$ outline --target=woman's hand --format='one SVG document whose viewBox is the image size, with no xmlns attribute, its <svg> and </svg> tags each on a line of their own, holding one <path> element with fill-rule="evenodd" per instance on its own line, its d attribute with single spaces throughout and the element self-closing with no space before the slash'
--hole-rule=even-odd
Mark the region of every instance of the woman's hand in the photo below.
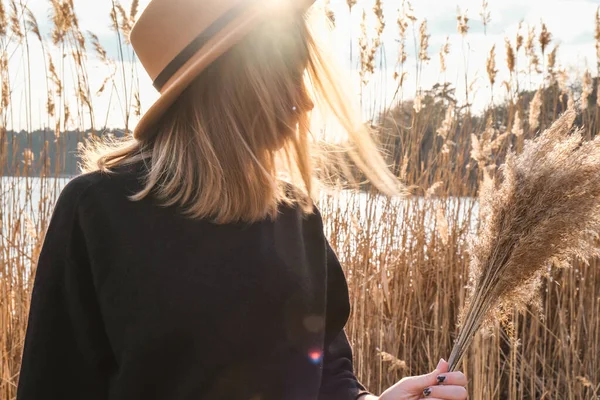
<svg viewBox="0 0 600 400">
<path fill-rule="evenodd" d="M 434 371 L 425 375 L 404 378 L 396 384 L 385 391 L 379 398 L 379 400 L 462 400 L 467 399 L 467 392 L 465 388 L 467 384 L 467 380 L 465 376 L 462 372 L 448 372 L 448 363 L 442 358 Z"/>
</svg>

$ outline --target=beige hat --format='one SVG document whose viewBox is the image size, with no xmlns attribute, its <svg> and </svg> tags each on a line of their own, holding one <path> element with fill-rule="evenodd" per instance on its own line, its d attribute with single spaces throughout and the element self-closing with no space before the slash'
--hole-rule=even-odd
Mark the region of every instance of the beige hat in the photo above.
<svg viewBox="0 0 600 400">
<path fill-rule="evenodd" d="M 131 31 L 130 40 L 139 59 L 154 83 L 155 88 L 160 92 L 160 97 L 143 116 L 134 131 L 134 137 L 139 138 L 144 136 L 200 73 L 241 39 L 268 14 L 271 4 L 278 2 L 288 2 L 299 8 L 308 8 L 316 0 L 152 0 L 141 15 Z"/>
</svg>

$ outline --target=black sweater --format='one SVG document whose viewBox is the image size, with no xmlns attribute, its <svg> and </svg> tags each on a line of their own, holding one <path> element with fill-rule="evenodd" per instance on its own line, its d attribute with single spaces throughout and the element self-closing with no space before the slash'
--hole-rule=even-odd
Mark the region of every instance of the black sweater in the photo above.
<svg viewBox="0 0 600 400">
<path fill-rule="evenodd" d="M 184 217 L 174 208 L 159 207 L 150 199 L 134 203 L 126 197 L 140 189 L 141 169 L 138 165 L 110 175 L 95 173 L 73 179 L 60 194 L 38 263 L 18 391 L 18 400 L 326 400 L 354 400 L 363 389 L 353 373 L 352 352 L 343 329 L 350 312 L 346 279 L 336 257 L 325 239 L 319 213 L 305 217 L 297 208 L 281 207 L 279 218 L 251 224 L 220 225 Z"/>
</svg>

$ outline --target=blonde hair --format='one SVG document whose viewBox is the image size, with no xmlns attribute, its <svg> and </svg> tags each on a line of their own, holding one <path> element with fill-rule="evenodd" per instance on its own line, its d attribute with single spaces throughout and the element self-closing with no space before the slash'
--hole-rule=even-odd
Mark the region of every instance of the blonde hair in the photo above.
<svg viewBox="0 0 600 400">
<path fill-rule="evenodd" d="M 82 149 L 83 172 L 98 170 L 109 172 L 118 166 L 147 160 L 149 165 L 143 189 L 131 198 L 136 201 L 152 195 L 164 206 L 180 206 L 187 215 L 196 218 L 208 218 L 218 223 L 244 221 L 251 222 L 275 216 L 281 203 L 298 204 L 307 214 L 313 211 L 312 199 L 317 182 L 342 178 L 347 182 L 355 180 L 349 160 L 380 190 L 389 195 L 403 195 L 404 188 L 389 170 L 361 119 L 361 112 L 353 104 L 339 80 L 340 76 L 322 43 L 318 43 L 316 32 L 325 20 L 317 10 L 303 14 L 287 12 L 265 21 L 201 74 L 186 90 L 164 116 L 149 139 L 91 142 Z M 322 121 L 334 121 L 345 135 L 336 138 L 335 152 L 322 152 L 321 140 L 310 132 L 314 105 Z"/>
</svg>

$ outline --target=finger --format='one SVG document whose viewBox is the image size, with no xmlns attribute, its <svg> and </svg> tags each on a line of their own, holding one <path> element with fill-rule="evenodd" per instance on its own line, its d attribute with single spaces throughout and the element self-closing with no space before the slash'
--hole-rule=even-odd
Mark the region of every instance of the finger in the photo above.
<svg viewBox="0 0 600 400">
<path fill-rule="evenodd" d="M 448 371 L 449 367 L 449 363 L 445 360 L 442 357 L 438 363 L 436 369 L 439 373 L 443 373 Z"/>
<path fill-rule="evenodd" d="M 446 400 L 465 400 L 467 397 L 467 391 L 464 387 L 460 386 L 433 386 L 426 388 L 423 392 L 423 396 L 426 398 L 438 398 Z"/>
<path fill-rule="evenodd" d="M 441 359 L 438 364 L 435 370 L 428 374 L 407 378 L 404 380 L 404 384 L 409 386 L 409 389 L 419 392 L 423 390 L 423 388 L 436 385 L 438 384 L 437 377 L 442 373 L 446 373 L 448 369 L 448 363 L 443 359 Z"/>
<path fill-rule="evenodd" d="M 415 376 L 406 379 L 407 383 L 409 382 L 411 388 L 415 390 L 420 391 L 429 386 L 433 386 L 438 384 L 437 378 L 441 373 L 445 373 L 448 369 L 448 363 L 442 358 L 435 369 L 431 372 L 427 374 L 423 375 Z"/>
<path fill-rule="evenodd" d="M 447 385 L 466 386 L 468 382 L 466 376 L 461 372 L 451 372 L 440 374 L 437 378 L 437 383 L 440 385 Z"/>
</svg>

